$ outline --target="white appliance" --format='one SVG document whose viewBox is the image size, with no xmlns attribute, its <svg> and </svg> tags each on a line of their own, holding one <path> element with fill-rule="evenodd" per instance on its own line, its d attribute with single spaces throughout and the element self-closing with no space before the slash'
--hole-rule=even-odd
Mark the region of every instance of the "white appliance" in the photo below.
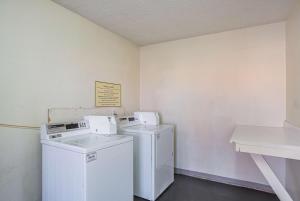
<svg viewBox="0 0 300 201">
<path fill-rule="evenodd" d="M 119 133 L 122 134 L 133 136 L 134 140 L 134 194 L 145 199 L 153 201 L 157 199 L 164 191 L 168 186 L 174 182 L 174 125 L 159 124 L 158 113 L 145 113 L 139 112 L 134 114 L 135 117 L 122 117 L 118 119 L 119 129 Z M 151 125 L 147 124 L 148 121 Z"/>
<path fill-rule="evenodd" d="M 156 112 L 135 112 L 134 115 L 135 120 L 139 122 L 140 124 L 149 125 L 159 125 L 160 121 L 159 123 L 160 118 L 159 120 L 159 114 Z"/>
<path fill-rule="evenodd" d="M 98 134 L 100 134 L 115 135 L 117 132 L 117 128 L 116 121 L 115 117 L 107 116 L 97 116 L 92 115 L 88 116 L 85 116 L 84 119 L 89 122 L 91 132 Z"/>
<path fill-rule="evenodd" d="M 41 140 L 43 152 L 43 167 L 42 177 L 43 193 L 42 191 L 43 201 L 133 201 L 133 138 L 129 136 L 114 135 L 109 131 L 113 131 L 115 135 L 116 128 L 108 129 L 113 125 L 114 117 L 99 117 L 98 120 L 102 123 L 84 121 L 74 123 L 46 124 L 41 126 Z M 89 128 L 98 129 L 97 134 Z"/>
</svg>

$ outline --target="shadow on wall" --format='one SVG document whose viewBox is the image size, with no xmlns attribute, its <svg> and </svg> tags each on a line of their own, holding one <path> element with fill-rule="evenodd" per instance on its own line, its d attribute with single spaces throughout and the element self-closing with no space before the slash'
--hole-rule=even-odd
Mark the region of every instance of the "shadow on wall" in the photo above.
<svg viewBox="0 0 300 201">
<path fill-rule="evenodd" d="M 300 199 L 300 189 L 298 188 L 300 185 L 300 173 L 299 169 L 300 165 L 300 161 L 292 160 L 287 160 L 286 173 L 287 171 L 286 177 L 286 181 L 287 181 L 286 185 L 288 190 L 295 201 L 299 201 Z"/>
</svg>

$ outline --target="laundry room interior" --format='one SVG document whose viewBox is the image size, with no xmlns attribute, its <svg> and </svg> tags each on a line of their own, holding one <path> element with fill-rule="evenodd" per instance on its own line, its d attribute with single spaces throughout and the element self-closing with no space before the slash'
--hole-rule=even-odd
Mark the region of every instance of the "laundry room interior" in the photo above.
<svg viewBox="0 0 300 201">
<path fill-rule="evenodd" d="M 300 201 L 300 0 L 168 0 L 156 1 L 134 0 L 123 1 L 117 0 L 0 0 L 0 92 L 0 201 L 218 201 Z"/>
</svg>

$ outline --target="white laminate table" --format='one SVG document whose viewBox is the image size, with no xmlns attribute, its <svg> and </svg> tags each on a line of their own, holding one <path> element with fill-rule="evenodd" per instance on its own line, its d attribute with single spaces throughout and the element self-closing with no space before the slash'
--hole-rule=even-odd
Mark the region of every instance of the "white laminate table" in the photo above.
<svg viewBox="0 0 300 201">
<path fill-rule="evenodd" d="M 282 201 L 292 201 L 292 199 L 286 190 L 272 170 L 262 155 L 269 156 L 280 157 L 282 158 L 300 160 L 300 131 L 294 128 L 278 127 L 245 126 L 237 126 L 234 132 L 230 141 L 235 144 L 236 152 L 242 152 L 249 153 L 256 164 L 274 191 L 278 197 Z"/>
</svg>

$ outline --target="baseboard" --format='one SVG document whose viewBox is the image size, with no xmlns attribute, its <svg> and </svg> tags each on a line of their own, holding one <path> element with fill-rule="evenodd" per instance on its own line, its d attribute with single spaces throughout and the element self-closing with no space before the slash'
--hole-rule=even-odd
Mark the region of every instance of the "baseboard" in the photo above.
<svg viewBox="0 0 300 201">
<path fill-rule="evenodd" d="M 196 178 L 212 181 L 225 184 L 241 187 L 258 190 L 261 191 L 271 193 L 275 193 L 269 185 L 260 184 L 252 182 L 245 181 L 219 176 L 193 171 L 177 168 L 175 168 L 175 173 L 177 174 L 184 175 Z"/>
</svg>

